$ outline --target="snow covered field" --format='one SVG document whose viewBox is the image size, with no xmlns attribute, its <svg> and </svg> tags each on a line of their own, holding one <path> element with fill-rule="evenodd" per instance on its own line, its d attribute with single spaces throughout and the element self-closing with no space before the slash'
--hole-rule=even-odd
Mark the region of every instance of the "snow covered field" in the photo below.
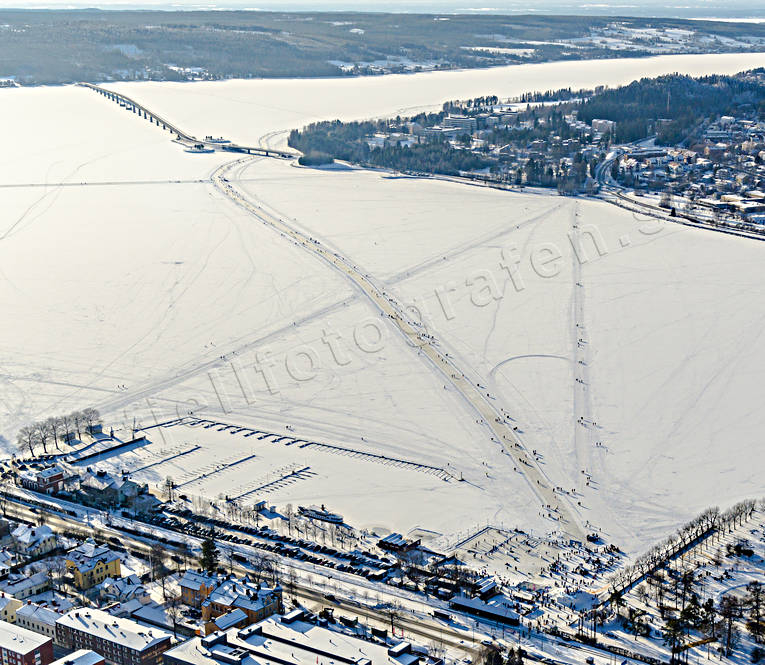
<svg viewBox="0 0 765 665">
<path fill-rule="evenodd" d="M 278 505 L 324 503 L 359 527 L 432 530 L 453 542 L 457 533 L 489 523 L 547 533 L 556 527 L 512 462 L 444 377 L 344 277 L 225 198 L 210 182 L 210 174 L 231 155 L 185 153 L 167 133 L 83 88 L 0 90 L 0 119 L 11 128 L 0 168 L 0 307 L 6 315 L 0 338 L 0 442 L 9 453 L 18 428 L 34 419 L 95 405 L 123 436 L 133 427 L 190 414 L 345 448 L 290 445 L 199 427 L 149 429 L 151 444 L 98 463 L 156 484 L 171 476 L 192 494 L 237 495 Z M 342 254 L 422 321 L 461 370 L 491 396 L 586 529 L 599 527 L 608 539 L 634 552 L 712 502 L 723 505 L 761 491 L 755 475 L 765 460 L 757 442 L 764 423 L 756 398 L 763 373 L 761 243 L 647 222 L 613 206 L 536 193 L 504 193 L 437 180 L 418 180 L 355 170 L 312 170 L 258 157 L 232 183 L 263 206 Z M 192 84 L 121 84 L 115 86 L 198 136 L 221 135 L 241 141 L 283 141 L 282 131 L 319 118 L 378 116 L 474 95 L 622 82 L 663 71 L 728 72 L 765 63 L 765 54 L 550 64 L 496 70 L 318 81 L 238 81 Z M 444 476 L 415 469 L 417 464 L 443 470 Z"/>
</svg>

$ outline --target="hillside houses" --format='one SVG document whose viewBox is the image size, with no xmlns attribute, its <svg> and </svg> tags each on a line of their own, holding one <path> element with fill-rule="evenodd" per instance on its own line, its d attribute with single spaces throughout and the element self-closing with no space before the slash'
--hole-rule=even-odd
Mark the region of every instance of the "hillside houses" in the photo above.
<svg viewBox="0 0 765 665">
<path fill-rule="evenodd" d="M 699 210 L 711 217 L 721 216 L 752 224 L 763 224 L 765 211 L 765 123 L 729 116 L 724 116 L 703 131 L 703 140 L 685 148 L 653 148 L 627 151 L 621 157 L 613 174 L 622 185 L 638 190 L 672 192 L 677 198 L 675 203 Z"/>
</svg>

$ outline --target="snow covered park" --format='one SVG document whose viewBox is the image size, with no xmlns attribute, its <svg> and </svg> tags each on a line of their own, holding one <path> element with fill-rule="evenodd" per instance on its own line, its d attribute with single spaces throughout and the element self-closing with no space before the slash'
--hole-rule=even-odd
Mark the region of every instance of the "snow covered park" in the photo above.
<svg viewBox="0 0 765 665">
<path fill-rule="evenodd" d="M 545 535 L 558 529 L 557 517 L 542 505 L 528 479 L 445 375 L 341 273 L 226 198 L 209 177 L 231 154 L 188 154 L 160 129 L 82 87 L 0 90 L 0 118 L 11 127 L 0 172 L 4 216 L 0 225 L 0 306 L 5 314 L 0 347 L 0 444 L 12 454 L 17 429 L 32 420 L 94 405 L 122 438 L 136 428 L 185 417 L 184 424 L 146 430 L 150 444 L 98 460 L 97 467 L 128 471 L 152 485 L 171 477 L 189 494 L 265 501 L 272 505 L 324 503 L 357 527 L 429 534 L 442 545 L 487 524 Z M 604 203 L 533 192 L 512 194 L 435 179 L 415 179 L 353 169 L 305 169 L 284 161 L 256 157 L 232 171 L 232 184 L 252 202 L 343 256 L 407 313 L 512 425 L 544 476 L 586 531 L 599 529 L 605 539 L 635 553 L 710 504 L 727 505 L 761 491 L 763 413 L 757 399 L 765 373 L 763 243 L 654 222 Z M 748 54 L 542 65 L 495 70 L 363 79 L 114 85 L 190 132 L 266 144 L 283 142 L 284 131 L 316 119 L 380 116 L 473 95 L 616 83 L 663 71 L 728 72 L 765 63 L 765 57 Z M 224 429 L 194 423 L 194 417 L 237 426 Z M 272 436 L 247 436 L 246 427 Z"/>
</svg>

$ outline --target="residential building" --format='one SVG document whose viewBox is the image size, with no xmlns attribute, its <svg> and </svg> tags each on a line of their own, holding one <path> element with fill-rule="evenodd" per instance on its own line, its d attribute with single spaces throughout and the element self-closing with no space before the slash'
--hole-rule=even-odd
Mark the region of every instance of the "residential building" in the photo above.
<svg viewBox="0 0 765 665">
<path fill-rule="evenodd" d="M 615 124 L 615 122 L 611 120 L 601 119 L 592 119 L 592 127 L 593 131 L 598 132 L 602 134 L 608 133 L 613 131 Z"/>
<path fill-rule="evenodd" d="M 19 553 L 29 558 L 42 556 L 54 550 L 57 546 L 57 540 L 55 535 L 51 529 L 46 525 L 37 526 L 22 524 L 12 531 L 15 547 Z"/>
<path fill-rule="evenodd" d="M 59 465 L 52 465 L 38 468 L 28 468 L 18 472 L 19 481 L 23 487 L 37 492 L 50 494 L 59 491 L 63 488 L 64 480 L 64 471 Z"/>
<path fill-rule="evenodd" d="M 58 612 L 52 609 L 28 601 L 16 610 L 16 624 L 37 633 L 52 638 L 55 642 L 56 634 L 56 622 L 62 615 Z"/>
<path fill-rule="evenodd" d="M 51 665 L 105 665 L 105 659 L 99 654 L 90 650 L 80 649 L 53 662 Z"/>
<path fill-rule="evenodd" d="M 118 506 L 129 505 L 145 490 L 145 486 L 140 485 L 131 480 L 124 474 L 120 475 L 112 474 L 102 470 L 93 471 L 89 469 L 80 479 L 80 490 L 81 498 L 94 505 L 111 506 Z"/>
<path fill-rule="evenodd" d="M 0 579 L 4 579 L 7 578 L 11 571 L 12 567 L 20 562 L 18 554 L 10 549 L 3 547 L 5 548 L 0 549 Z"/>
<path fill-rule="evenodd" d="M 454 128 L 443 127 L 436 125 L 435 126 L 427 127 L 423 130 L 423 136 L 429 140 L 442 140 L 455 139 L 460 133 L 459 128 L 453 127 Z"/>
<path fill-rule="evenodd" d="M 239 579 L 232 577 L 221 582 L 210 594 L 202 604 L 202 619 L 205 623 L 205 634 L 217 630 L 214 621 L 217 617 L 231 612 L 236 609 L 242 610 L 246 615 L 249 623 L 259 621 L 280 611 L 282 607 L 282 589 L 278 586 L 271 588 L 252 582 L 246 577 Z"/>
<path fill-rule="evenodd" d="M 134 574 L 125 577 L 117 578 L 107 577 L 99 586 L 98 590 L 100 598 L 105 601 L 112 601 L 125 602 L 136 599 L 148 601 L 149 595 L 140 579 Z"/>
<path fill-rule="evenodd" d="M 218 584 L 219 580 L 217 576 L 208 574 L 201 571 L 186 570 L 180 581 L 181 595 L 181 600 L 185 604 L 198 609 L 201 608 L 202 603 L 212 592 Z"/>
<path fill-rule="evenodd" d="M 57 641 L 64 647 L 74 649 L 90 649 L 104 656 L 106 662 L 112 665 L 159 665 L 162 661 L 162 653 L 170 647 L 171 634 L 158 628 L 147 628 L 132 620 L 113 616 L 99 609 L 80 609 L 71 611 L 59 618 L 56 627 Z"/>
<path fill-rule="evenodd" d="M 102 582 L 108 577 L 117 578 L 121 576 L 121 569 L 119 556 L 106 545 L 97 545 L 93 539 L 89 538 L 79 546 L 71 550 L 66 556 L 65 563 L 67 568 L 73 576 L 75 585 L 80 589 L 87 589 Z"/>
<path fill-rule="evenodd" d="M 18 608 L 22 606 L 23 602 L 9 595 L 3 594 L 0 598 L 0 620 L 14 624 L 16 621 L 16 612 Z"/>
<path fill-rule="evenodd" d="M 19 600 L 24 600 L 32 596 L 46 591 L 50 586 L 50 580 L 45 572 L 39 572 L 31 575 L 20 574 L 18 573 L 11 574 L 4 580 L 0 581 L 0 592 L 14 597 Z"/>
<path fill-rule="evenodd" d="M 471 134 L 473 132 L 477 130 L 477 121 L 475 117 L 460 115 L 450 115 L 443 119 L 442 124 L 443 128 L 455 128 L 465 133 Z"/>
<path fill-rule="evenodd" d="M 298 609 L 285 616 L 272 616 L 256 624 L 240 629 L 235 628 L 188 640 L 165 652 L 164 665 L 284 665 L 288 663 L 300 663 L 331 662 L 349 665 L 370 665 L 374 663 L 392 665 L 418 665 L 423 657 L 414 653 L 410 643 L 403 642 L 391 647 L 362 640 L 356 637 L 330 630 L 306 621 L 304 612 Z"/>
<path fill-rule="evenodd" d="M 41 635 L 24 628 L 0 620 L 0 662 L 9 665 L 49 665 L 53 660 L 53 640 L 49 637 Z"/>
</svg>

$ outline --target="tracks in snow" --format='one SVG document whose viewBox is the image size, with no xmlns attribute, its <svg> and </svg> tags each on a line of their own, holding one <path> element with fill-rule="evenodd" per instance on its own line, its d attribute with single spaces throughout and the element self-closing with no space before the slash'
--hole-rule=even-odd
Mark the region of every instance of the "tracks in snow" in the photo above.
<svg viewBox="0 0 765 665">
<path fill-rule="evenodd" d="M 337 252 L 327 249 L 318 241 L 291 226 L 283 219 L 265 211 L 262 207 L 250 201 L 230 183 L 226 176 L 232 169 L 245 165 L 249 160 L 239 159 L 219 167 L 212 176 L 213 185 L 235 204 L 278 233 L 319 258 L 350 281 L 397 330 L 409 345 L 417 349 L 452 385 L 463 400 L 478 413 L 482 421 L 492 433 L 492 438 L 523 472 L 523 476 L 536 496 L 557 515 L 562 531 L 572 538 L 583 541 L 584 533 L 574 514 L 555 491 L 513 430 L 506 422 L 488 394 L 483 392 L 481 388 L 467 379 L 465 374 L 456 366 L 452 358 L 438 349 L 431 339 L 418 329 L 419 325 L 408 319 L 397 303 L 380 289 L 351 262 Z"/>
</svg>

